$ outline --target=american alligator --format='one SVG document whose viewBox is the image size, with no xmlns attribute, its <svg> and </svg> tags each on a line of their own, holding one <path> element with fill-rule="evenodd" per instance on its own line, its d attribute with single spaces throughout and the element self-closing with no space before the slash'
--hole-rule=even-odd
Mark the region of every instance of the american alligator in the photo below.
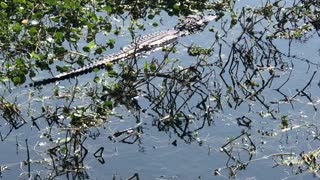
<svg viewBox="0 0 320 180">
<path fill-rule="evenodd" d="M 209 22 L 217 18 L 213 15 L 204 16 L 200 15 L 189 15 L 183 20 L 178 23 L 174 28 L 169 30 L 152 33 L 135 39 L 133 43 L 128 46 L 124 48 L 120 52 L 109 55 L 91 64 L 72 70 L 69 72 L 61 73 L 54 77 L 41 80 L 29 84 L 30 87 L 35 86 L 33 87 L 44 85 L 58 81 L 64 80 L 84 74 L 91 72 L 96 68 L 102 69 L 107 63 L 114 63 L 123 60 L 129 59 L 134 57 L 142 53 L 147 52 L 153 51 L 164 46 L 176 41 L 179 37 L 184 36 L 198 32 L 203 30 Z"/>
</svg>

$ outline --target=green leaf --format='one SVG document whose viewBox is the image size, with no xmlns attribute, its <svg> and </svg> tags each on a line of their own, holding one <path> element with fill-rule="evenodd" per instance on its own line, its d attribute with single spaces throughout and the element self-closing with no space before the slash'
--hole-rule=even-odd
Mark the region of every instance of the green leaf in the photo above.
<svg viewBox="0 0 320 180">
<path fill-rule="evenodd" d="M 287 116 L 282 116 L 281 119 L 281 129 L 288 128 L 289 124 L 288 123 Z"/>
<path fill-rule="evenodd" d="M 59 3 L 55 0 L 46 0 L 46 3 L 48 3 L 48 5 L 53 6 L 53 5 L 57 5 Z M 24 1 L 25 1 L 26 0 L 24 0 Z"/>
<path fill-rule="evenodd" d="M 56 40 L 62 42 L 64 38 L 64 34 L 61 32 L 56 32 L 54 36 Z"/>
<path fill-rule="evenodd" d="M 57 71 L 61 73 L 63 72 L 67 72 L 71 69 L 70 68 L 69 66 L 56 66 Z"/>
<path fill-rule="evenodd" d="M 26 4 L 26 0 L 13 0 L 14 3 L 19 3 Z"/>
<path fill-rule="evenodd" d="M 150 65 L 150 70 L 153 72 L 155 72 L 157 69 L 156 63 L 154 62 L 153 61 Z"/>
<path fill-rule="evenodd" d="M 87 46 L 86 46 L 82 48 L 84 50 L 82 51 L 89 52 L 90 52 L 90 48 Z"/>
<path fill-rule="evenodd" d="M 156 16 L 154 14 L 150 14 L 146 17 L 149 19 L 152 19 Z"/>
<path fill-rule="evenodd" d="M 96 48 L 96 45 L 94 41 L 91 41 L 87 46 L 91 51 L 93 49 Z"/>
<path fill-rule="evenodd" d="M 33 51 L 29 54 L 31 59 L 41 60 L 40 56 Z"/>
<path fill-rule="evenodd" d="M 231 23 L 230 27 L 232 27 L 236 25 L 238 20 L 238 18 L 235 12 L 232 12 L 231 15 Z"/>
<path fill-rule="evenodd" d="M 63 55 L 68 51 L 63 47 L 55 47 L 54 49 L 54 53 L 58 58 L 60 56 L 61 57 L 65 56 Z"/>
<path fill-rule="evenodd" d="M 15 76 L 17 77 L 13 77 L 12 80 L 14 84 L 14 85 L 18 85 L 24 83 L 25 79 L 25 77 L 23 76 Z"/>
<path fill-rule="evenodd" d="M 116 29 L 114 32 L 115 35 L 119 35 L 121 31 L 120 29 Z"/>
<path fill-rule="evenodd" d="M 113 104 L 112 101 L 105 101 L 103 105 L 103 106 L 108 108 L 111 109 L 113 108 Z"/>
<path fill-rule="evenodd" d="M 105 50 L 101 47 L 100 47 L 95 50 L 95 54 L 102 54 L 104 51 Z"/>
<path fill-rule="evenodd" d="M 54 93 L 53 91 L 54 96 L 59 96 L 59 89 L 58 88 L 54 89 Z"/>
<path fill-rule="evenodd" d="M 136 24 L 139 30 L 140 28 L 140 30 L 144 29 L 144 25 L 142 24 Z"/>
<path fill-rule="evenodd" d="M 157 22 L 153 22 L 152 25 L 153 27 L 157 27 L 158 25 L 158 23 Z"/>
<path fill-rule="evenodd" d="M 113 49 L 115 44 L 115 40 L 113 39 L 109 39 L 107 43 L 108 46 L 112 49 Z"/>
<path fill-rule="evenodd" d="M 115 83 L 113 87 L 114 91 L 116 91 L 120 90 L 120 87 L 118 83 Z"/>
<path fill-rule="evenodd" d="M 118 75 L 114 70 L 110 70 L 109 72 L 108 70 L 108 76 L 111 77 L 117 77 Z"/>
<path fill-rule="evenodd" d="M 146 61 L 144 64 L 144 73 L 147 74 L 149 70 L 148 65 L 148 63 Z"/>
<path fill-rule="evenodd" d="M 179 4 L 175 4 L 173 7 L 173 10 L 177 12 L 179 12 L 180 8 Z"/>
<path fill-rule="evenodd" d="M 95 76 L 94 78 L 94 82 L 97 83 L 99 83 L 100 79 L 98 76 Z"/>
<path fill-rule="evenodd" d="M 36 36 L 38 32 L 38 28 L 34 27 L 31 27 L 29 30 L 30 35 L 32 36 Z"/>
<path fill-rule="evenodd" d="M 8 77 L 4 76 L 0 76 L 0 82 L 5 82 L 9 81 Z"/>
<path fill-rule="evenodd" d="M 85 62 L 84 58 L 83 58 L 81 55 L 77 61 L 76 61 L 79 66 L 84 66 Z"/>
<path fill-rule="evenodd" d="M 0 5 L 0 6 L 5 9 L 9 6 L 4 2 L 1 2 Z"/>
<path fill-rule="evenodd" d="M 112 71 L 113 69 L 113 63 L 108 62 L 106 63 L 105 64 L 105 69 L 108 71 Z"/>
<path fill-rule="evenodd" d="M 112 7 L 111 6 L 107 6 L 103 9 L 109 14 L 113 13 L 112 12 Z"/>
<path fill-rule="evenodd" d="M 29 76 L 30 78 L 35 77 L 36 73 L 32 70 L 30 70 Z"/>
<path fill-rule="evenodd" d="M 22 26 L 20 24 L 16 23 L 13 27 L 13 30 L 16 32 L 20 32 L 22 30 Z"/>
<path fill-rule="evenodd" d="M 94 72 L 96 73 L 99 72 L 100 69 L 98 68 L 94 68 L 93 71 Z"/>
</svg>

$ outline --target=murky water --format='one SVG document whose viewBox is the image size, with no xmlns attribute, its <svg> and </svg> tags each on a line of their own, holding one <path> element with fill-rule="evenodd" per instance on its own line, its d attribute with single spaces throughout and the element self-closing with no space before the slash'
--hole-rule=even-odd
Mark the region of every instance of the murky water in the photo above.
<svg viewBox="0 0 320 180">
<path fill-rule="evenodd" d="M 312 37 L 307 42 L 293 41 L 290 48 L 290 57 L 286 57 L 289 41 L 285 39 L 275 40 L 275 45 L 283 55 L 261 58 L 262 50 L 270 54 L 265 44 L 263 49 L 255 48 L 251 49 L 254 57 L 254 68 L 242 61 L 243 49 L 248 50 L 249 43 L 244 40 L 238 42 L 237 49 L 232 49 L 232 43 L 236 41 L 241 32 L 230 31 L 217 42 L 215 38 L 215 32 L 223 34 L 220 21 L 210 23 L 203 32 L 179 38 L 175 53 L 171 52 L 158 51 L 139 58 L 137 62 L 129 60 L 122 66 L 143 69 L 145 62 L 156 62 L 158 67 L 168 58 L 172 61 L 165 63 L 155 78 L 145 78 L 143 70 L 132 84 L 123 78 L 117 79 L 106 77 L 106 82 L 91 83 L 94 76 L 105 77 L 107 72 L 103 70 L 78 77 L 78 85 L 76 80 L 65 80 L 59 84 L 59 96 L 52 96 L 55 85 L 51 84 L 47 85 L 40 90 L 20 87 L 5 95 L 7 101 L 12 102 L 16 99 L 26 124 L 17 129 L 13 129 L 6 139 L 0 143 L 0 158 L 1 176 L 5 179 L 54 176 L 64 179 L 88 178 L 93 179 L 129 178 L 136 174 L 141 179 L 224 179 L 232 177 L 240 179 L 280 179 L 284 178 L 305 179 L 313 177 L 309 170 L 299 172 L 298 165 L 292 163 L 291 167 L 285 163 L 290 158 L 300 158 L 300 153 L 314 151 L 319 147 L 318 133 L 319 85 L 319 37 L 314 32 L 306 35 Z M 95 105 L 108 99 L 116 104 L 105 117 L 98 113 L 96 117 L 88 114 L 87 121 L 99 121 L 95 125 L 85 124 L 84 131 L 70 117 L 63 117 L 62 107 L 71 107 L 82 112 L 81 106 L 95 112 Z M 177 19 L 162 13 L 163 24 L 153 28 L 152 23 L 159 19 L 145 21 L 145 31 L 137 30 L 135 35 L 142 35 L 171 28 L 177 23 Z M 132 41 L 129 33 L 125 31 L 121 36 L 105 36 L 97 37 L 102 43 L 106 37 L 116 38 L 116 47 L 109 53 L 117 51 Z M 192 45 L 215 49 L 211 55 L 188 56 L 188 48 Z M 118 90 L 119 97 L 104 93 L 103 87 L 115 83 L 123 84 L 123 88 L 134 86 L 123 91 Z M 9 131 L 10 125 L 1 117 L 0 131 L 3 138 Z M 191 81 L 189 76 L 185 75 L 188 82 L 179 81 L 179 75 L 190 71 L 195 80 Z M 124 69 L 121 65 L 115 65 L 114 70 L 120 73 Z M 254 90 L 246 83 L 258 83 Z M 174 69 L 178 72 L 174 78 L 169 75 Z M 255 96 L 249 93 L 254 91 L 259 93 Z M 208 31 L 213 27 L 217 30 L 214 32 Z M 284 99 L 292 97 L 292 102 Z M 77 92 L 73 92 L 76 84 Z M 44 77 L 48 75 L 39 73 Z"/>
</svg>

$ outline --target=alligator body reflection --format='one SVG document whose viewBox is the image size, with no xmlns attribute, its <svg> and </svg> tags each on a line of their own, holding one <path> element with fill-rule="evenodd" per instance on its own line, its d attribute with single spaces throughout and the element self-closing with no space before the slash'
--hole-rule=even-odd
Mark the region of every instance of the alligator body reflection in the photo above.
<svg viewBox="0 0 320 180">
<path fill-rule="evenodd" d="M 39 86 L 44 85 L 58 81 L 67 79 L 91 72 L 96 68 L 102 69 L 108 63 L 114 63 L 123 60 L 129 59 L 134 57 L 142 53 L 154 51 L 158 49 L 174 42 L 180 37 L 195 33 L 203 30 L 209 22 L 214 20 L 217 17 L 212 15 L 207 16 L 197 15 L 189 15 L 182 21 L 175 26 L 174 29 L 152 33 L 144 36 L 135 40 L 133 43 L 126 47 L 121 51 L 117 53 L 112 54 L 101 59 L 94 63 L 73 70 L 69 72 L 59 74 L 53 78 L 49 78 L 34 82 L 28 85 L 31 86 Z"/>
</svg>

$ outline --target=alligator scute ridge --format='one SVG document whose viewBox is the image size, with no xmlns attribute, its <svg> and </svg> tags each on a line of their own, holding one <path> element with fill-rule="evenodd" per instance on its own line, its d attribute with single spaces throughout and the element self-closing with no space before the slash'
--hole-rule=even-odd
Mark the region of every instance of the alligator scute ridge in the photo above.
<svg viewBox="0 0 320 180">
<path fill-rule="evenodd" d="M 207 23 L 216 19 L 216 16 L 212 15 L 207 16 L 197 15 L 190 15 L 185 18 L 185 20 L 177 24 L 174 29 L 170 29 L 165 31 L 159 31 L 136 38 L 134 42 L 129 45 L 125 47 L 120 52 L 114 53 L 102 58 L 95 62 L 72 70 L 69 72 L 60 73 L 54 77 L 41 80 L 29 84 L 30 87 L 35 87 L 48 84 L 82 75 L 91 72 L 96 68 L 100 69 L 104 68 L 106 63 L 114 63 L 123 60 L 132 58 L 144 52 L 152 51 L 157 48 L 170 44 L 178 39 L 178 37 L 184 36 L 198 32 L 203 30 Z"/>
</svg>

